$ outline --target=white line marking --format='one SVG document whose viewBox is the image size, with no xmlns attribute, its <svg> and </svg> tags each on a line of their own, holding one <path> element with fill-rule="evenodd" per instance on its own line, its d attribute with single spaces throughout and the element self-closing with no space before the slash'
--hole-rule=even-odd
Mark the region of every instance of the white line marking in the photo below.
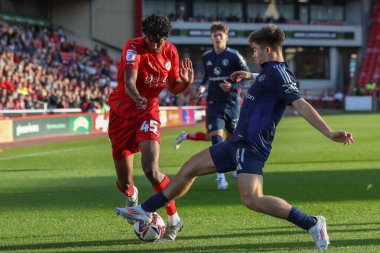
<svg viewBox="0 0 380 253">
<path fill-rule="evenodd" d="M 27 154 L 15 156 L 7 157 L 0 157 L 0 161 L 11 160 L 16 159 L 29 157 L 33 157 L 47 155 L 58 153 L 69 152 L 81 150 L 92 148 L 93 147 L 79 147 L 81 148 L 64 149 L 52 151 L 43 152 Z"/>
</svg>

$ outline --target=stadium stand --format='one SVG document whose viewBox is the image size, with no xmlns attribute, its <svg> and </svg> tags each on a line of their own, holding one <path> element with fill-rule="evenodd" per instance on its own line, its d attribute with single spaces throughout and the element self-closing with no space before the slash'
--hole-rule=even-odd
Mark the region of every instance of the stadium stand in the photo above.
<svg viewBox="0 0 380 253">
<path fill-rule="evenodd" d="M 361 72 L 359 78 L 358 87 L 356 87 L 354 93 L 362 95 L 373 95 L 376 91 L 377 93 L 379 88 L 380 74 L 380 0 L 374 0 L 373 5 L 371 16 L 371 25 L 369 38 L 367 48 L 362 66 Z M 368 87 L 373 87 L 372 84 L 376 84 L 374 89 L 368 89 Z"/>
</svg>

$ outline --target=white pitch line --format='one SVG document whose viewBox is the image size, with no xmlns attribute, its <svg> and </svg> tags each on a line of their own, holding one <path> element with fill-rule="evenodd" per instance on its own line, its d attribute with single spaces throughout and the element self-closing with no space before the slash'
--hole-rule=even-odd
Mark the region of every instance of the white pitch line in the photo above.
<svg viewBox="0 0 380 253">
<path fill-rule="evenodd" d="M 27 154 L 15 156 L 5 157 L 0 157 L 0 161 L 10 160 L 22 158 L 31 157 L 41 156 L 46 155 L 58 153 L 69 152 L 81 150 L 92 148 L 93 147 L 81 147 L 79 148 L 66 149 L 51 151 L 43 152 Z"/>
</svg>

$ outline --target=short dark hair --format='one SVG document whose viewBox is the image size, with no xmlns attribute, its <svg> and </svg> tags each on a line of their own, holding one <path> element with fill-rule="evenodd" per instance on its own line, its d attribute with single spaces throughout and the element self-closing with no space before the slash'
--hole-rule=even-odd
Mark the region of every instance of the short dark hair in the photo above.
<svg viewBox="0 0 380 253">
<path fill-rule="evenodd" d="M 168 18 L 165 16 L 155 13 L 147 17 L 142 21 L 142 31 L 146 37 L 147 36 L 150 39 L 157 42 L 161 40 L 162 38 L 167 37 L 169 36 L 172 30 L 172 27 L 170 22 Z"/>
<path fill-rule="evenodd" d="M 227 25 L 226 25 L 223 23 L 219 21 L 214 21 L 216 22 L 213 22 L 210 28 L 210 32 L 213 33 L 215 33 L 217 31 L 222 31 L 224 33 L 228 34 L 229 29 L 228 29 Z"/>
<path fill-rule="evenodd" d="M 268 46 L 272 48 L 272 49 L 281 48 L 283 42 L 285 38 L 285 34 L 278 26 L 271 24 L 265 26 L 260 29 L 250 33 L 248 40 L 250 44 L 251 43 L 253 42 L 261 46 Z"/>
</svg>

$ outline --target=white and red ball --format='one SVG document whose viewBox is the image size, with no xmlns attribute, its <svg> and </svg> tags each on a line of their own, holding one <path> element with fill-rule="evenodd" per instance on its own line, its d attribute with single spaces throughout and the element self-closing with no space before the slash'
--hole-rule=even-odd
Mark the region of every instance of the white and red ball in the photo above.
<svg viewBox="0 0 380 253">
<path fill-rule="evenodd" d="M 165 223 L 161 216 L 157 213 L 155 213 L 157 212 L 153 213 L 152 221 L 150 224 L 146 224 L 143 222 L 135 222 L 134 225 L 134 230 L 138 238 L 146 242 L 152 242 L 157 240 L 161 238 L 163 235 L 165 231 Z"/>
</svg>

